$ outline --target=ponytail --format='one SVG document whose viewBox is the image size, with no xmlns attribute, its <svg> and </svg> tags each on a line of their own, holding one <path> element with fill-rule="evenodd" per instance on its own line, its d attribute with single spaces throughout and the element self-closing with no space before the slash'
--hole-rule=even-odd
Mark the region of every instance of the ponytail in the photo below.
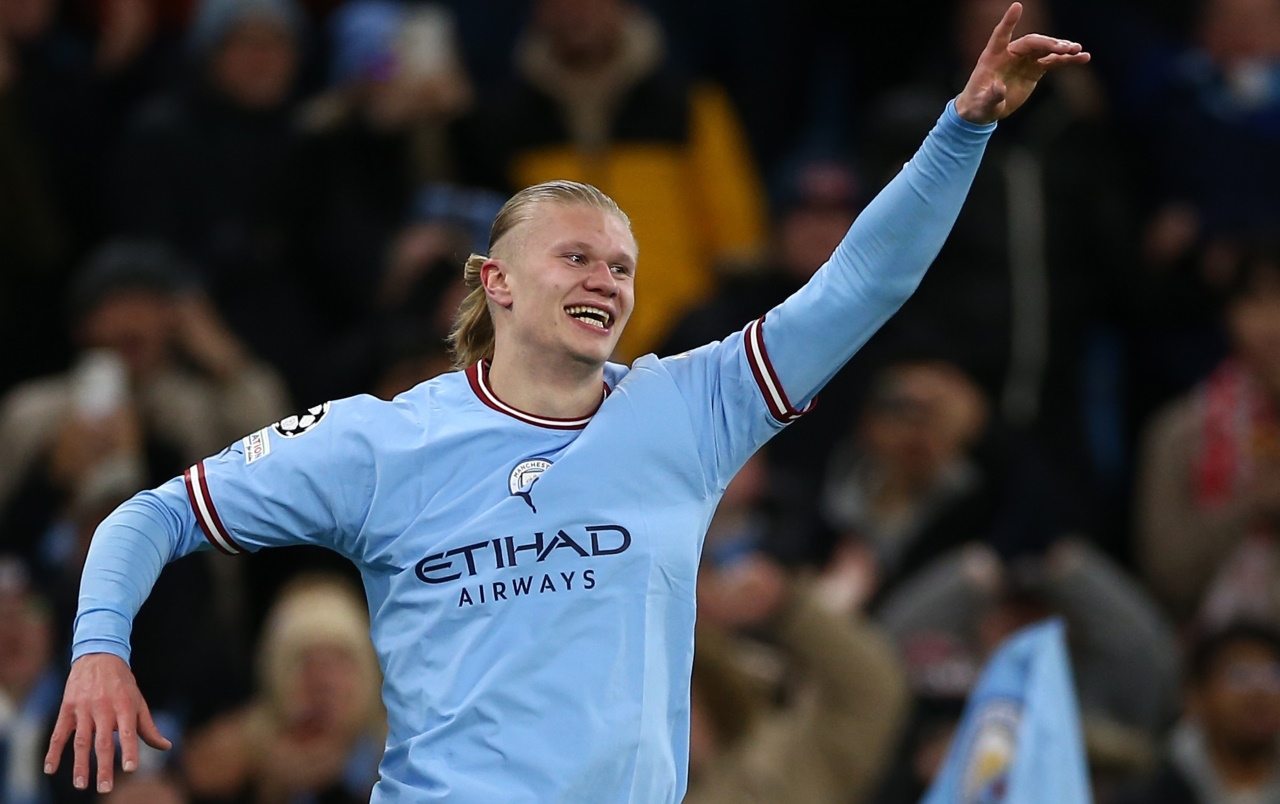
<svg viewBox="0 0 1280 804">
<path fill-rule="evenodd" d="M 448 340 L 454 368 L 463 369 L 481 360 L 492 360 L 494 352 L 494 328 L 487 304 L 487 296 L 480 277 L 480 270 L 488 257 L 472 253 L 465 263 L 463 281 L 469 292 L 459 305 Z"/>
</svg>

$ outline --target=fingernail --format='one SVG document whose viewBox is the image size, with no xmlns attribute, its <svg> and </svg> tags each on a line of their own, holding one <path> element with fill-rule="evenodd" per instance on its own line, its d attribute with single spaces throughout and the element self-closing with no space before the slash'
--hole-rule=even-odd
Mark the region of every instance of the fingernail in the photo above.
<svg viewBox="0 0 1280 804">
<path fill-rule="evenodd" d="M 51 763 L 46 763 L 44 766 L 44 774 L 53 774 L 53 767 Z"/>
<path fill-rule="evenodd" d="M 111 783 L 107 781 L 100 781 L 98 785 L 98 793 L 108 793 L 111 789 Z"/>
<path fill-rule="evenodd" d="M 81 776 L 77 776 L 74 780 L 74 786 L 78 789 L 85 789 L 86 785 L 85 777 Z"/>
<path fill-rule="evenodd" d="M 123 769 L 127 772 L 131 772 L 135 770 L 136 764 L 134 761 L 130 760 L 123 763 Z"/>
</svg>

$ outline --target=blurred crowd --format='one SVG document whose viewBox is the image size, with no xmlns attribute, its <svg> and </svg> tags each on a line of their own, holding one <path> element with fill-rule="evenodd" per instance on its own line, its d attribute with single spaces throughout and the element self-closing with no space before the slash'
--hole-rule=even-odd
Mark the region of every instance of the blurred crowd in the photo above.
<svg viewBox="0 0 1280 804">
<path fill-rule="evenodd" d="M 87 797 L 39 771 L 66 670 L 80 568 L 96 524 L 119 503 L 271 421 L 332 398 L 367 392 L 387 399 L 451 367 L 443 339 L 460 296 L 463 259 L 485 249 L 492 216 L 513 190 L 555 177 L 589 181 L 628 211 L 642 249 L 635 313 L 615 358 L 676 353 L 734 332 L 795 290 L 820 267 L 860 209 L 909 157 L 967 75 L 1007 0 L 923 0 L 913 3 L 790 0 L 0 0 L 0 770 L 0 802 L 58 804 Z M 915 297 L 826 388 L 817 407 L 749 462 L 728 490 L 709 531 L 700 578 L 689 802 L 916 802 L 938 768 L 966 695 L 989 652 L 1015 628 L 1052 616 L 1064 618 L 1099 804 L 1280 802 L 1280 0 L 1025 0 L 1024 27 L 1085 42 L 1094 63 L 1049 76 L 1025 108 L 999 126 L 954 232 Z M 173 752 L 150 752 L 111 802 L 367 802 L 386 730 L 357 575 L 332 554 L 299 547 L 233 560 L 202 553 L 169 566 L 135 624 L 133 668 Z"/>
</svg>

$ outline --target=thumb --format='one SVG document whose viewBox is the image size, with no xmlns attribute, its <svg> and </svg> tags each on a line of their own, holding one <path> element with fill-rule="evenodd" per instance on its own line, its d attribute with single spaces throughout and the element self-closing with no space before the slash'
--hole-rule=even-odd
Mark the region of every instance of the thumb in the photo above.
<svg viewBox="0 0 1280 804">
<path fill-rule="evenodd" d="M 142 701 L 138 721 L 138 733 L 147 745 L 160 750 L 169 750 L 172 746 L 172 742 L 163 736 L 156 725 L 145 701 Z"/>
</svg>

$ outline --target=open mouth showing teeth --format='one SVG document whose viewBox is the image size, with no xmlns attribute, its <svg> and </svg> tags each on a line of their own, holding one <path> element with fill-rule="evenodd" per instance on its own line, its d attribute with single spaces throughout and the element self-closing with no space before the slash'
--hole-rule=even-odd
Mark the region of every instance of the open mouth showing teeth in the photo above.
<svg viewBox="0 0 1280 804">
<path fill-rule="evenodd" d="M 608 312 L 592 307 L 578 305 L 580 306 L 570 306 L 565 308 L 566 313 L 578 320 L 597 327 L 601 329 L 607 328 L 611 322 L 611 316 Z"/>
</svg>

